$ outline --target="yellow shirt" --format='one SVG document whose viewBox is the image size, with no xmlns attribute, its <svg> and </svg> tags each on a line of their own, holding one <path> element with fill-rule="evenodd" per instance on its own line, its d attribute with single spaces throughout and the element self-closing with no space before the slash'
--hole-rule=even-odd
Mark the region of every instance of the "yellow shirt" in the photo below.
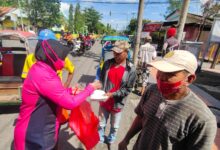
<svg viewBox="0 0 220 150">
<path fill-rule="evenodd" d="M 21 76 L 21 78 L 24 78 L 24 80 L 27 76 L 28 72 L 32 65 L 36 62 L 36 58 L 35 58 L 33 53 L 28 55 L 26 56 L 28 57 L 26 57 L 23 69 Z M 70 61 L 68 57 L 65 58 L 65 63 L 64 67 L 69 73 L 73 73 L 75 68 L 71 61 Z M 62 70 L 58 70 L 57 72 L 58 76 L 62 79 Z"/>
</svg>

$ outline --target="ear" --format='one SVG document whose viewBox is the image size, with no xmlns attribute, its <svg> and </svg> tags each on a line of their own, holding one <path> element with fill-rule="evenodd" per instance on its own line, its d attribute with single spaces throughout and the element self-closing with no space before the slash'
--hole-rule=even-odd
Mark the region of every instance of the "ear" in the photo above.
<svg viewBox="0 0 220 150">
<path fill-rule="evenodd" d="M 187 81 L 190 85 L 194 80 L 195 82 L 196 76 L 195 74 L 194 74 L 192 74 L 187 77 Z"/>
</svg>

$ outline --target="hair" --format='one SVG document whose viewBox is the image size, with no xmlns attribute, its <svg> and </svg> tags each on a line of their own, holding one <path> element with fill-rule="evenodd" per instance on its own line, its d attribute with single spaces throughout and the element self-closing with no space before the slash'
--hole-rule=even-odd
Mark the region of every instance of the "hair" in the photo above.
<svg viewBox="0 0 220 150">
<path fill-rule="evenodd" d="M 145 42 L 147 42 L 151 43 L 152 41 L 152 39 L 145 38 Z"/>
</svg>

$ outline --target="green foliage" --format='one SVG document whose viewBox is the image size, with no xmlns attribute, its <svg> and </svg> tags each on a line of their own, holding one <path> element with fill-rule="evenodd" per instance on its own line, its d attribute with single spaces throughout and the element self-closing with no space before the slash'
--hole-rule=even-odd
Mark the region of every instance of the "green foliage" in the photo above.
<svg viewBox="0 0 220 150">
<path fill-rule="evenodd" d="M 69 30 L 72 34 L 74 30 L 74 24 L 73 11 L 73 6 L 71 3 L 69 9 L 69 14 L 68 27 L 68 32 Z"/>
<path fill-rule="evenodd" d="M 100 22 L 99 21 L 96 25 L 97 32 L 98 34 L 102 34 L 107 32 L 105 25 Z"/>
<path fill-rule="evenodd" d="M 76 33 L 83 33 L 85 29 L 85 20 L 83 15 L 80 10 L 80 5 L 78 2 L 76 5 L 74 17 L 74 28 Z"/>
<path fill-rule="evenodd" d="M 203 11 L 204 16 L 209 17 L 213 17 L 217 14 L 220 14 L 218 13 L 220 10 L 220 4 L 216 2 L 215 4 L 214 4 L 210 7 L 205 7 Z"/>
<path fill-rule="evenodd" d="M 125 31 L 125 34 L 132 35 L 134 35 L 136 31 L 137 27 L 137 20 L 138 19 L 134 18 L 130 20 L 130 22 Z M 152 22 L 149 20 L 143 19 L 142 21 L 142 25 L 145 23 Z"/>
<path fill-rule="evenodd" d="M 102 15 L 92 7 L 90 8 L 85 8 L 84 12 L 81 12 L 80 9 L 80 4 L 77 4 L 75 9 L 74 22 L 74 28 L 76 33 L 92 33 L 105 34 L 103 33 L 110 34 L 114 34 L 117 32 L 113 29 L 112 29 L 110 25 L 105 26 L 104 24 L 100 22 Z"/>
<path fill-rule="evenodd" d="M 49 1 L 41 0 L 26 0 L 26 4 L 25 9 L 27 11 L 29 19 L 32 25 L 33 24 L 39 26 L 37 27 L 50 28 L 56 24 L 60 24 L 61 19 L 60 10 L 59 12 L 60 4 L 59 0 L 47 0 Z"/>
<path fill-rule="evenodd" d="M 165 17 L 177 9 L 179 9 L 180 11 L 182 4 L 182 0 L 168 0 L 169 4 L 169 6 L 167 8 L 166 13 L 164 17 Z"/>
<path fill-rule="evenodd" d="M 0 6 L 6 7 L 10 7 L 8 6 L 13 7 L 18 7 L 18 0 L 0 0 Z"/>
<path fill-rule="evenodd" d="M 102 16 L 101 14 L 92 7 L 88 8 L 85 8 L 84 13 L 85 21 L 86 25 L 88 28 L 88 32 L 95 33 L 99 32 L 98 31 L 96 27 L 100 20 L 101 20 Z"/>
</svg>

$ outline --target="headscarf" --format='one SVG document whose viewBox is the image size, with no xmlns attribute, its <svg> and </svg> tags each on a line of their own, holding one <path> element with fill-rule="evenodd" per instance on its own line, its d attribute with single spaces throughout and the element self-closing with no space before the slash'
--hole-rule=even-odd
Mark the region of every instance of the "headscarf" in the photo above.
<svg viewBox="0 0 220 150">
<path fill-rule="evenodd" d="M 67 56 L 69 52 L 71 49 L 68 47 L 63 45 L 58 41 L 50 39 L 51 40 L 47 40 L 48 43 L 53 50 L 57 55 L 60 58 L 58 59 L 64 60 Z M 53 64 L 50 60 L 50 59 L 47 58 L 43 50 L 42 45 L 42 40 L 39 40 L 37 45 L 36 48 L 35 52 L 35 56 L 38 61 L 41 61 L 51 66 L 53 67 L 51 68 L 54 68 Z M 56 61 L 56 58 L 53 53 L 49 50 L 47 50 L 48 53 L 51 58 L 55 61 Z"/>
</svg>

